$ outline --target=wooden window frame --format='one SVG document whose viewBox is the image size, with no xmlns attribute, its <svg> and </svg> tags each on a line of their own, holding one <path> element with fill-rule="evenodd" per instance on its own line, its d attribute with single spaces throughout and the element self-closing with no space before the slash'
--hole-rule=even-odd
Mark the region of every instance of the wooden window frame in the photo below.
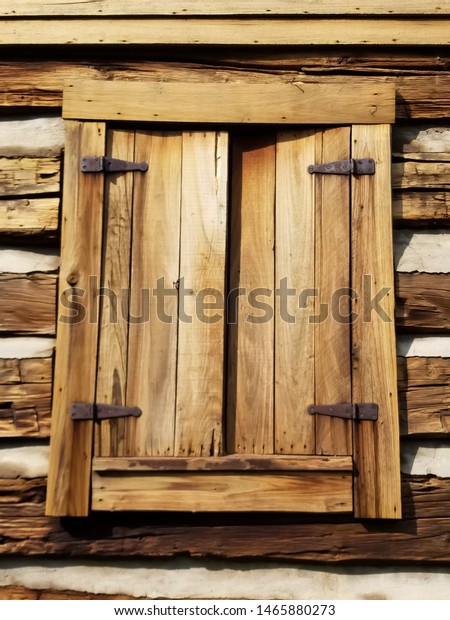
<svg viewBox="0 0 450 620">
<path fill-rule="evenodd" d="M 302 124 L 327 125 L 351 124 L 356 126 L 359 138 L 354 151 L 356 157 L 382 157 L 384 172 L 353 186 L 354 202 L 364 200 L 377 223 L 376 235 L 361 217 L 358 241 L 360 248 L 373 244 L 377 262 L 370 265 L 380 281 L 393 287 L 393 262 L 391 253 L 382 251 L 386 237 L 391 231 L 390 157 L 387 165 L 389 126 L 395 120 L 395 90 L 393 84 L 380 84 L 363 79 L 350 90 L 345 83 L 330 82 L 281 84 L 235 84 L 128 82 L 90 81 L 69 83 L 64 91 L 63 116 L 68 122 L 66 170 L 79 170 L 79 157 L 89 155 L 97 156 L 104 152 L 106 121 L 189 123 L 221 123 L 292 125 Z M 96 351 L 99 329 L 98 322 L 77 324 L 76 337 L 72 326 L 59 325 L 56 365 L 59 374 L 54 389 L 51 451 L 46 514 L 83 516 L 89 513 L 90 503 L 93 421 L 74 423 L 67 414 L 70 403 L 76 401 L 95 402 Z M 386 396 L 380 404 L 379 424 L 353 423 L 355 474 L 354 483 L 354 513 L 356 517 L 401 518 L 398 418 L 391 413 L 397 411 L 394 323 L 380 325 L 377 343 L 372 341 L 374 328 L 360 323 L 360 341 L 374 348 L 372 355 L 376 355 L 378 341 L 386 343 L 389 354 L 375 380 Z M 101 251 L 103 192 L 103 176 L 92 175 L 79 186 L 80 173 L 65 176 L 62 266 L 60 277 L 61 290 L 68 285 L 88 288 L 88 276 L 101 274 Z M 373 378 L 365 380 L 363 375 L 371 371 L 362 355 L 356 364 L 359 380 L 354 384 L 353 402 L 359 402 L 362 393 L 367 400 Z M 323 470 L 325 460 L 318 457 L 297 458 L 296 471 L 313 470 L 314 458 L 318 469 Z M 348 457 L 334 457 L 333 468 L 345 476 L 349 469 Z M 195 473 L 191 484 L 205 482 L 204 489 L 207 494 L 211 492 L 207 474 Z M 239 469 L 236 458 L 224 457 L 229 472 Z M 210 510 L 225 510 L 227 505 L 223 497 Z M 97 459 L 97 473 L 108 466 L 107 459 Z M 197 510 L 196 503 L 186 500 L 186 510 Z M 244 502 L 238 510 L 249 510 L 249 504 Z M 288 499 L 283 510 L 292 510 Z M 380 152 L 366 153 L 368 146 Z M 186 480 L 190 474 L 183 471 L 180 475 Z M 270 468 L 270 459 L 265 458 L 266 468 Z M 172 510 L 170 500 L 164 509 Z M 393 299 L 388 301 L 393 314 Z M 262 487 L 262 500 L 267 490 Z M 83 372 L 72 373 L 74 368 Z"/>
</svg>

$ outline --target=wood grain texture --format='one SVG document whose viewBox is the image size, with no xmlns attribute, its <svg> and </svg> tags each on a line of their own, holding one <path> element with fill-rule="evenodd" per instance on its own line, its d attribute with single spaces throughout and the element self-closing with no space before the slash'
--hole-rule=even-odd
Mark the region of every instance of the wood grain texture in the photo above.
<svg viewBox="0 0 450 620">
<path fill-rule="evenodd" d="M 50 436 L 51 397 L 52 391 L 52 382 L 32 383 L 21 381 L 16 383 L 0 384 L 0 437 L 33 437 L 37 438 Z"/>
<path fill-rule="evenodd" d="M 97 364 L 98 309 L 88 319 L 63 322 L 60 317 L 58 324 L 52 423 L 52 430 L 47 501 L 47 514 L 58 516 L 73 515 L 81 516 L 87 514 L 89 506 L 90 463 L 93 439 L 93 425 L 92 421 L 72 422 L 67 412 L 72 402 L 93 402 L 95 398 L 95 380 Z M 105 127 L 103 123 L 88 123 L 68 122 L 67 127 L 66 142 L 62 242 L 62 259 L 59 284 L 60 297 L 59 314 L 70 317 L 75 309 L 73 296 L 80 301 L 78 293 L 84 292 L 83 302 L 91 307 L 101 276 L 101 260 L 104 176 L 100 174 L 83 175 L 79 170 L 79 156 L 99 156 L 105 153 Z"/>
<path fill-rule="evenodd" d="M 450 41 L 450 20 L 443 18 L 437 20 L 429 18 L 376 20 L 360 18 L 324 19 L 308 19 L 306 29 L 304 20 L 277 19 L 211 18 L 206 21 L 200 18 L 147 18 L 142 17 L 105 20 L 83 18 L 63 19 L 53 18 L 50 27 L 47 19 L 0 19 L 0 45 L 62 45 L 66 46 L 111 44 L 168 45 L 354 45 L 448 45 Z"/>
<path fill-rule="evenodd" d="M 93 471 L 126 471 L 130 472 L 139 471 L 240 471 L 295 471 L 353 471 L 352 457 L 328 457 L 271 455 L 261 456 L 232 455 L 216 457 L 168 457 L 160 458 L 142 457 L 138 459 L 126 458 L 93 458 Z"/>
<path fill-rule="evenodd" d="M 126 401 L 126 381 L 128 361 L 128 324 L 131 253 L 132 208 L 133 204 L 133 173 L 106 176 L 105 187 L 105 206 L 101 285 L 105 291 L 101 301 L 101 310 L 96 395 L 97 402 L 124 406 Z M 102 421 L 95 429 L 96 454 L 118 456 L 124 453 L 125 419 Z M 107 132 L 106 156 L 134 162 L 135 135 L 133 130 L 118 130 L 112 129 Z"/>
<path fill-rule="evenodd" d="M 127 404 L 140 407 L 144 414 L 137 420 L 126 420 L 125 456 L 150 455 L 156 456 L 173 455 L 174 448 L 176 394 L 176 360 L 178 340 L 176 283 L 179 277 L 180 256 L 181 188 L 182 160 L 182 137 L 180 132 L 147 132 L 138 130 L 136 137 L 135 161 L 147 161 L 150 166 L 150 173 L 136 175 L 134 193 L 133 236 L 130 313 L 134 318 L 130 326 L 129 336 L 127 388 Z M 168 292 L 162 300 L 163 308 L 154 294 L 160 280 Z M 152 173 L 154 167 L 158 174 Z"/>
<path fill-rule="evenodd" d="M 28 235 L 43 234 L 56 231 L 58 228 L 58 222 L 60 198 L 40 198 L 36 199 L 0 200 L 0 234 Z"/>
<path fill-rule="evenodd" d="M 449 297 L 450 287 L 450 274 L 409 273 L 397 273 L 396 278 L 396 325 L 416 330 L 431 331 L 446 331 L 450 329 L 450 301 Z"/>
<path fill-rule="evenodd" d="M 398 358 L 398 379 L 400 418 L 400 428 L 402 435 L 448 435 L 450 431 L 450 358 L 430 358 L 410 357 L 408 358 Z"/>
<path fill-rule="evenodd" d="M 5 196 L 13 196 L 27 194 L 38 194 L 55 192 L 59 192 L 60 188 L 60 160 L 55 158 L 39 158 L 23 157 L 21 158 L 0 158 L 0 195 Z"/>
<path fill-rule="evenodd" d="M 122 0 L 46 0 L 40 3 L 36 0 L 20 0 L 12 7 L 5 2 L 0 5 L 0 16 L 15 18 L 26 17 L 68 17 L 87 16 L 101 18 L 112 16 L 159 16 L 163 15 L 187 17 L 193 15 L 209 16 L 213 15 L 234 16 L 260 15 L 266 17 L 272 15 L 287 15 L 301 17 L 308 15 L 384 15 L 388 16 L 399 15 L 450 15 L 450 3 L 446 0 L 435 2 L 420 6 L 413 0 L 397 0 L 395 6 L 377 3 L 373 0 L 358 0 L 358 2 L 349 3 L 343 0 L 329 0 L 326 4 L 318 3 L 314 0 L 303 0 L 294 3 L 290 0 L 274 0 L 263 2 L 256 0 L 236 0 L 232 2 L 218 2 L 214 0 L 206 0 L 199 4 L 197 0 L 175 0 L 155 1 L 149 4 L 147 0 L 136 0 L 130 5 L 124 5 Z"/>
<path fill-rule="evenodd" d="M 233 142 L 233 164 L 230 248 L 230 291 L 237 291 L 230 298 L 232 315 L 229 319 L 228 393 L 227 408 L 227 453 L 272 454 L 274 450 L 274 345 L 273 296 L 275 268 L 274 259 L 275 182 L 275 134 L 266 133 L 260 134 L 240 134 Z"/>
<path fill-rule="evenodd" d="M 50 383 L 52 379 L 52 358 L 25 358 L 23 359 L 0 359 L 0 384 L 10 384 L 23 382 L 30 383 Z"/>
<path fill-rule="evenodd" d="M 195 132 L 183 132 L 182 151 L 183 155 L 182 172 L 179 304 L 176 405 L 175 442 L 175 454 L 181 456 L 216 456 L 224 450 L 224 440 L 222 427 L 224 399 L 225 335 L 226 331 L 224 315 L 226 249 L 228 214 L 228 134 L 224 132 Z M 218 311 L 205 310 L 208 303 Z"/>
<path fill-rule="evenodd" d="M 377 423 L 369 422 L 353 423 L 354 455 L 356 473 L 354 485 L 355 495 L 355 516 L 367 518 L 401 518 L 400 475 L 400 464 L 394 316 L 394 282 L 391 211 L 390 146 L 390 127 L 386 125 L 370 126 L 354 125 L 352 129 L 352 158 L 374 157 L 377 173 L 372 176 L 361 176 L 352 178 L 352 288 L 361 296 L 353 302 L 353 308 L 360 316 L 352 325 L 352 402 L 376 402 L 379 406 L 379 417 Z M 372 298 L 383 289 L 385 294 L 380 298 L 379 306 L 384 313 L 373 311 Z M 368 275 L 371 279 L 368 290 Z"/>
<path fill-rule="evenodd" d="M 415 221 L 423 224 L 427 221 L 438 221 L 440 226 L 450 224 L 450 193 L 444 190 L 442 191 L 437 191 L 410 191 L 394 192 L 393 197 L 393 215 L 394 221 L 397 225 L 403 221 L 407 224 Z"/>
<path fill-rule="evenodd" d="M 351 361 L 349 316 L 351 311 L 349 294 L 350 280 L 350 178 L 338 175 L 316 175 L 315 228 L 315 286 L 317 293 L 315 300 L 315 312 L 314 337 L 315 393 L 314 404 L 318 405 L 351 402 Z M 339 455 L 352 454 L 352 422 L 319 415 L 315 417 L 315 454 Z M 316 164 L 350 158 L 350 127 L 341 127 L 316 133 Z"/>
<path fill-rule="evenodd" d="M 429 566 L 447 563 L 450 559 L 450 547 L 448 539 L 450 500 L 450 480 L 427 476 L 403 478 L 404 519 L 389 523 L 385 521 L 361 522 L 323 515 L 308 516 L 253 513 L 248 515 L 212 514 L 203 515 L 147 513 L 143 514 L 117 514 L 99 513 L 82 520 L 27 516 L 16 511 L 14 519 L 9 516 L 0 516 L 0 554 L 30 557 L 42 555 L 43 549 L 49 557 L 134 558 L 161 558 L 178 557 L 182 554 L 198 557 L 275 560 L 293 560 L 309 562 L 326 562 L 333 564 L 382 562 L 390 564 L 400 562 Z"/>
<path fill-rule="evenodd" d="M 275 283 L 280 292 L 275 299 L 275 410 L 274 414 L 275 454 L 315 454 L 314 418 L 307 413 L 307 405 L 314 403 L 314 326 L 309 322 L 314 313 L 314 296 L 306 296 L 300 308 L 297 295 L 288 297 L 288 288 L 298 291 L 312 291 L 314 287 L 314 244 L 315 204 L 314 177 L 307 172 L 307 166 L 315 160 L 315 133 L 311 130 L 294 131 L 277 133 L 276 156 L 276 195 L 275 218 L 276 243 L 275 260 Z M 282 292 L 281 286 L 284 279 L 286 291 Z"/>
<path fill-rule="evenodd" d="M 206 79 L 217 83 L 238 81 L 263 84 L 268 83 L 287 83 L 300 80 L 304 83 L 345 82 L 350 90 L 357 84 L 361 84 L 361 77 L 353 73 L 362 73 L 374 83 L 384 84 L 388 80 L 396 86 L 396 119 L 447 119 L 450 100 L 450 78 L 445 71 L 450 59 L 443 54 L 437 56 L 425 47 L 419 55 L 417 48 L 407 48 L 408 52 L 390 48 L 389 53 L 383 52 L 383 48 L 354 48 L 351 52 L 334 47 L 322 49 L 307 48 L 293 52 L 276 50 L 264 53 L 260 50 L 240 49 L 239 54 L 210 48 L 206 54 L 199 51 L 187 53 L 185 49 L 179 53 L 173 47 L 168 61 L 151 60 L 125 61 L 120 57 L 109 63 L 90 61 L 53 61 L 43 58 L 39 63 L 23 61 L 0 62 L 0 106 L 30 106 L 61 107 L 63 84 L 81 80 L 145 80 L 171 82 L 202 82 Z M 422 71 L 437 71 L 431 74 L 423 75 Z M 304 75 L 310 72 L 314 75 Z"/>
<path fill-rule="evenodd" d="M 266 511 L 336 513 L 351 512 L 353 503 L 352 496 L 352 477 L 351 473 L 267 473 L 254 473 L 245 475 L 240 473 L 190 472 L 176 473 L 146 473 L 120 474 L 101 473 L 93 471 L 92 480 L 92 506 L 94 510 L 147 510 L 197 512 L 262 512 Z"/>
<path fill-rule="evenodd" d="M 34 589 L 19 585 L 10 585 L 8 586 L 0 586 L 0 600 L 37 600 L 41 601 L 48 600 L 101 600 L 143 600 L 142 598 L 119 594 L 114 595 L 108 594 L 96 594 L 89 592 L 83 592 L 71 590 L 39 589 Z"/>
<path fill-rule="evenodd" d="M 393 163 L 392 168 L 392 187 L 396 189 L 421 188 L 428 188 L 430 189 L 439 188 L 450 189 L 450 163 L 445 162 L 419 161 L 407 161 L 403 163 Z"/>
<path fill-rule="evenodd" d="M 346 83 L 327 84 L 298 82 L 288 83 L 245 84 L 239 83 L 217 83 L 213 89 L 209 83 L 168 83 L 144 81 L 130 83 L 91 80 L 70 82 L 64 90 L 63 118 L 82 119 L 123 120 L 145 121 L 152 120 L 162 122 L 265 123 L 289 124 L 298 123 L 338 123 L 359 122 L 368 123 L 393 122 L 395 117 L 395 92 L 393 84 L 373 84 L 361 82 L 355 85 L 355 91 L 350 92 Z M 359 102 L 359 106 L 351 106 L 356 97 Z"/>
<path fill-rule="evenodd" d="M 0 273 L 0 297 L 2 301 L 0 308 L 0 333 L 33 334 L 39 334 L 50 335 L 55 333 L 56 309 L 56 275 L 39 273 L 27 274 L 10 274 Z"/>
<path fill-rule="evenodd" d="M 38 478 L 26 479 L 20 478 L 4 479 L 0 479 L 0 517 L 9 517 L 13 519 L 18 516 L 27 517 L 43 516 L 44 512 L 46 485 L 46 478 Z"/>
</svg>

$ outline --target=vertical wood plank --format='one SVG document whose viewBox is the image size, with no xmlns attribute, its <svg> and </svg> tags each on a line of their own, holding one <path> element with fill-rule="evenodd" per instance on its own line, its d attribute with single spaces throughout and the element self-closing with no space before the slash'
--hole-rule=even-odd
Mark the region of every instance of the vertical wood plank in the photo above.
<svg viewBox="0 0 450 620">
<path fill-rule="evenodd" d="M 276 164 L 276 250 L 275 255 L 276 273 L 275 282 L 280 291 L 275 300 L 276 307 L 275 318 L 275 453 L 280 454 L 313 454 L 315 445 L 314 430 L 314 418 L 307 413 L 307 406 L 314 402 L 314 326 L 310 321 L 314 313 L 314 183 L 314 177 L 308 173 L 307 166 L 315 161 L 315 132 L 308 130 L 293 132 L 280 132 L 277 137 Z M 295 294 L 287 296 L 287 288 L 295 290 Z M 284 278 L 287 285 L 281 284 Z"/>
<path fill-rule="evenodd" d="M 355 516 L 359 518 L 401 518 L 399 432 L 394 317 L 394 272 L 392 235 L 390 125 L 355 125 L 352 129 L 352 158 L 373 157 L 376 162 L 376 173 L 372 176 L 354 176 L 352 180 L 352 286 L 361 296 L 354 302 L 354 309 L 360 316 L 352 325 L 352 380 L 353 402 L 377 402 L 379 407 L 379 418 L 377 422 L 362 422 L 353 424 L 355 472 Z M 379 313 L 373 308 L 375 295 L 379 295 Z M 367 285 L 370 277 L 371 286 Z"/>
<path fill-rule="evenodd" d="M 228 401 L 227 422 L 228 426 L 227 441 L 228 452 L 255 454 L 271 454 L 274 450 L 274 323 L 273 315 L 274 263 L 275 144 L 276 139 L 274 134 L 265 132 L 264 134 L 249 133 L 236 138 L 233 150 L 233 174 L 230 252 L 230 292 L 241 288 L 243 293 L 236 298 L 232 293 L 230 305 L 232 316 L 237 308 L 236 323 L 230 325 Z"/>
<path fill-rule="evenodd" d="M 349 313 L 350 309 L 349 291 L 350 285 L 350 177 L 343 175 L 315 175 L 316 189 L 316 202 L 315 265 L 317 295 L 316 300 L 315 351 L 315 405 L 351 402 L 351 374 Z M 348 455 L 352 453 L 352 421 L 316 415 L 316 454 L 333 455 Z M 317 132 L 319 162 L 324 163 L 350 158 L 350 127 L 339 127 Z"/>
<path fill-rule="evenodd" d="M 128 350 L 128 291 L 130 280 L 131 239 L 131 226 L 133 195 L 133 173 L 108 175 L 105 179 L 105 206 L 102 269 L 102 288 L 99 350 L 97 380 L 97 402 L 118 405 L 125 405 Z M 124 454 L 125 419 L 103 420 L 95 429 L 96 455 L 109 456 L 120 456 Z M 134 161 L 134 130 L 108 130 L 106 151 L 108 156 L 129 161 Z"/>
<path fill-rule="evenodd" d="M 198 132 L 183 132 L 182 200 L 179 301 L 177 392 L 175 451 L 176 455 L 213 456 L 221 453 L 223 445 L 224 344 L 225 328 L 223 301 L 222 308 L 206 312 L 204 317 L 197 313 L 202 299 L 206 302 L 218 302 L 225 292 L 225 271 L 227 216 L 228 133 Z M 202 298 L 209 288 L 210 294 Z"/>
<path fill-rule="evenodd" d="M 149 165 L 149 172 L 135 176 L 132 241 L 132 261 L 131 286 L 127 392 L 127 406 L 140 406 L 143 413 L 139 419 L 126 419 L 126 455 L 141 455 L 158 456 L 173 455 L 174 439 L 176 382 L 177 322 L 177 295 L 175 286 L 179 272 L 182 133 L 136 131 L 135 155 L 136 161 L 146 161 Z M 163 299 L 162 287 L 169 291 Z M 160 284 L 159 298 L 156 293 L 159 280 Z M 158 309 L 158 298 L 161 302 Z"/>
<path fill-rule="evenodd" d="M 80 172 L 80 156 L 99 156 L 105 153 L 105 123 L 71 121 L 66 124 L 66 149 L 63 210 L 59 316 L 57 335 L 50 458 L 47 495 L 46 514 L 56 516 L 85 516 L 89 511 L 90 474 L 93 438 L 93 421 L 72 421 L 69 415 L 69 406 L 76 401 L 94 402 L 95 397 L 96 371 L 97 367 L 98 313 L 95 309 L 96 290 L 101 274 L 102 226 L 104 174 L 84 174 Z M 76 304 L 83 291 L 82 303 L 87 315 L 82 317 Z M 60 319 L 72 315 L 72 320 L 68 322 Z"/>
</svg>

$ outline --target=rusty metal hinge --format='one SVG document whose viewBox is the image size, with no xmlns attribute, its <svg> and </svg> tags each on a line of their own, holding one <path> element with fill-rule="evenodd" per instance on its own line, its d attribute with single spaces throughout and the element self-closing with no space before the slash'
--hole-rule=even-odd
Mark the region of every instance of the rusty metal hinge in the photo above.
<svg viewBox="0 0 450 620">
<path fill-rule="evenodd" d="M 352 174 L 357 175 L 373 175 L 375 172 L 375 161 L 371 158 L 364 159 L 353 159 L 343 160 L 322 164 L 308 166 L 308 172 L 311 174 L 315 173 L 328 174 L 348 175 Z"/>
<path fill-rule="evenodd" d="M 358 421 L 376 421 L 378 418 L 378 405 L 374 403 L 359 403 L 355 404 L 349 403 L 341 403 L 343 404 L 327 405 L 308 405 L 308 412 L 311 414 L 316 414 L 348 419 L 352 419 Z"/>
<path fill-rule="evenodd" d="M 100 420 L 117 418 L 134 416 L 135 417 L 141 416 L 142 412 L 140 408 L 136 407 L 126 407 L 114 405 L 78 402 L 72 404 L 70 408 L 70 413 L 72 420 Z"/>
<path fill-rule="evenodd" d="M 137 171 L 146 172 L 148 169 L 148 164 L 145 162 L 130 162 L 114 158 L 99 156 L 100 157 L 90 156 L 85 156 L 80 158 L 80 169 L 82 173 L 104 172 L 102 173 L 118 172 Z"/>
</svg>

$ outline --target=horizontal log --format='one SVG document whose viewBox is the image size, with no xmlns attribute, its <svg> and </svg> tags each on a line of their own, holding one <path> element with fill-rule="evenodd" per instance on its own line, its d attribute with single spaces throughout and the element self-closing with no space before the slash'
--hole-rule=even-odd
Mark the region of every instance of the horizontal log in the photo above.
<svg viewBox="0 0 450 620">
<path fill-rule="evenodd" d="M 11 332 L 19 334 L 54 334 L 56 317 L 56 294 L 57 276 L 49 274 L 36 273 L 27 275 L 21 274 L 0 274 L 0 295 L 2 302 L 0 309 L 0 332 Z"/>
<path fill-rule="evenodd" d="M 398 358 L 398 381 L 400 420 L 400 431 L 402 435 L 448 435 L 450 431 L 450 358 L 429 358 L 411 357 L 409 358 Z"/>
<path fill-rule="evenodd" d="M 179 515 L 175 516 L 152 513 L 136 516 L 102 513 L 86 519 L 64 519 L 37 517 L 0 517 L 0 554 L 34 556 L 85 557 L 106 557 L 165 558 L 181 556 L 225 558 L 287 560 L 339 563 L 354 562 L 382 562 L 391 563 L 404 562 L 421 564 L 448 563 L 450 559 L 450 543 L 448 537 L 450 519 L 445 517 L 405 519 L 394 522 L 376 522 L 367 523 L 315 518 L 309 520 L 291 515 L 285 518 L 271 514 L 264 517 L 254 514 L 244 517 L 225 515 Z M 433 503 L 427 495 L 427 503 Z"/>
<path fill-rule="evenodd" d="M 6 479 L 0 478 L 0 516 L 5 517 L 11 517 L 20 516 L 27 517 L 42 516 L 44 511 L 46 488 L 46 478 L 35 478 L 27 480 L 22 478 Z"/>
<path fill-rule="evenodd" d="M 142 17 L 102 20 L 85 18 L 53 19 L 50 27 L 47 19 L 0 19 L 0 45 L 112 45 L 136 44 L 141 45 L 380 45 L 448 45 L 450 41 L 450 20 L 444 17 L 437 20 L 424 17 L 416 18 L 378 20 L 358 18 L 324 19 L 309 18 L 307 22 L 303 19 L 263 18 L 248 19 L 226 18 L 211 18 L 207 20 L 200 18 L 151 18 Z"/>
<path fill-rule="evenodd" d="M 170 61 L 166 62 L 156 61 L 124 62 L 120 59 L 111 59 L 110 64 L 104 63 L 42 60 L 39 64 L 21 61 L 0 63 L 0 106 L 30 106 L 61 107 L 63 83 L 82 79 L 115 80 L 120 79 L 177 82 L 189 81 L 196 82 L 229 82 L 233 81 L 254 83 L 291 82 L 300 78 L 305 81 L 317 81 L 318 77 L 298 74 L 304 70 L 319 69 L 323 71 L 338 72 L 346 76 L 346 83 L 350 87 L 348 71 L 373 71 L 373 66 L 393 67 L 396 76 L 390 79 L 395 82 L 397 97 L 396 118 L 447 118 L 450 101 L 450 76 L 442 72 L 437 75 L 410 75 L 398 76 L 398 65 L 402 62 L 407 66 L 443 62 L 442 68 L 446 68 L 447 61 L 434 55 L 420 60 L 415 60 L 415 52 L 398 59 L 396 51 L 391 51 L 389 57 L 376 55 L 374 60 L 364 57 L 360 60 L 358 51 L 337 56 L 334 47 L 332 51 L 318 56 L 310 52 L 296 52 L 294 57 L 289 56 L 285 59 L 274 54 L 268 57 L 263 55 L 248 56 L 249 52 L 243 51 L 241 57 L 219 56 L 212 49 L 207 57 L 196 58 L 193 52 L 183 52 L 179 62 Z M 323 77 L 342 79 L 340 75 Z M 386 79 L 379 77 L 382 82 Z"/>
<path fill-rule="evenodd" d="M 41 234 L 52 231 L 56 231 L 58 227 L 59 208 L 60 198 L 42 198 L 40 199 L 30 199 L 0 200 L 0 233 L 27 235 Z"/>
<path fill-rule="evenodd" d="M 25 383 L 50 383 L 52 380 L 52 358 L 33 358 L 31 359 L 0 359 L 0 384 L 4 385 L 24 382 Z"/>
<path fill-rule="evenodd" d="M 19 585 L 11 585 L 9 586 L 0 586 L 0 600 L 52 600 L 119 600 L 143 600 L 142 598 L 130 596 L 122 594 L 95 594 L 90 592 L 69 590 L 44 589 L 30 588 Z"/>
<path fill-rule="evenodd" d="M 437 330 L 441 331 L 450 329 L 450 274 L 401 273 L 396 273 L 396 322 L 397 326 L 430 331 Z"/>
<path fill-rule="evenodd" d="M 399 157 L 404 159 L 421 160 L 450 161 L 450 128 L 445 126 L 438 127 L 426 125 L 396 125 L 393 129 L 393 140 L 392 149 L 394 157 Z"/>
<path fill-rule="evenodd" d="M 414 0 L 397 0 L 394 6 L 372 0 L 361 0 L 351 3 L 344 0 L 329 0 L 325 3 L 319 3 L 315 0 L 302 0 L 294 3 L 290 0 L 274 0 L 263 2 L 259 0 L 236 0 L 232 2 L 217 2 L 217 0 L 205 0 L 200 3 L 196 0 L 157 0 L 150 3 L 146 0 L 135 0 L 130 4 L 124 4 L 122 0 L 46 0 L 40 4 L 32 0 L 20 0 L 12 6 L 5 6 L 0 9 L 0 16 L 16 18 L 26 16 L 36 17 L 89 16 L 101 17 L 116 16 L 180 16 L 184 17 L 192 15 L 203 16 L 219 15 L 223 16 L 272 15 L 290 15 L 294 16 L 317 15 L 435 15 L 450 15 L 450 2 L 446 0 L 434 2 L 421 6 Z"/>
<path fill-rule="evenodd" d="M 0 157 L 52 157 L 60 155 L 64 145 L 64 124 L 62 118 L 55 116 L 47 117 L 31 117 L 16 118 L 12 119 L 8 118 L 0 119 Z"/>
<path fill-rule="evenodd" d="M 450 163 L 444 162 L 427 162 L 407 161 L 403 163 L 392 163 L 392 185 L 394 189 L 411 188 L 441 188 L 450 189 Z"/>
<path fill-rule="evenodd" d="M 21 383 L 0 385 L 0 437 L 48 437 L 50 433 L 51 399 L 52 383 Z"/>
<path fill-rule="evenodd" d="M 422 223 L 429 221 L 437 222 L 441 225 L 446 225 L 450 224 L 450 191 L 395 191 L 393 195 L 393 216 L 395 224 L 418 222 Z"/>
<path fill-rule="evenodd" d="M 60 188 L 60 160 L 55 158 L 24 158 L 0 158 L 0 196 L 11 196 L 27 194 L 34 194 L 59 192 Z"/>
</svg>

